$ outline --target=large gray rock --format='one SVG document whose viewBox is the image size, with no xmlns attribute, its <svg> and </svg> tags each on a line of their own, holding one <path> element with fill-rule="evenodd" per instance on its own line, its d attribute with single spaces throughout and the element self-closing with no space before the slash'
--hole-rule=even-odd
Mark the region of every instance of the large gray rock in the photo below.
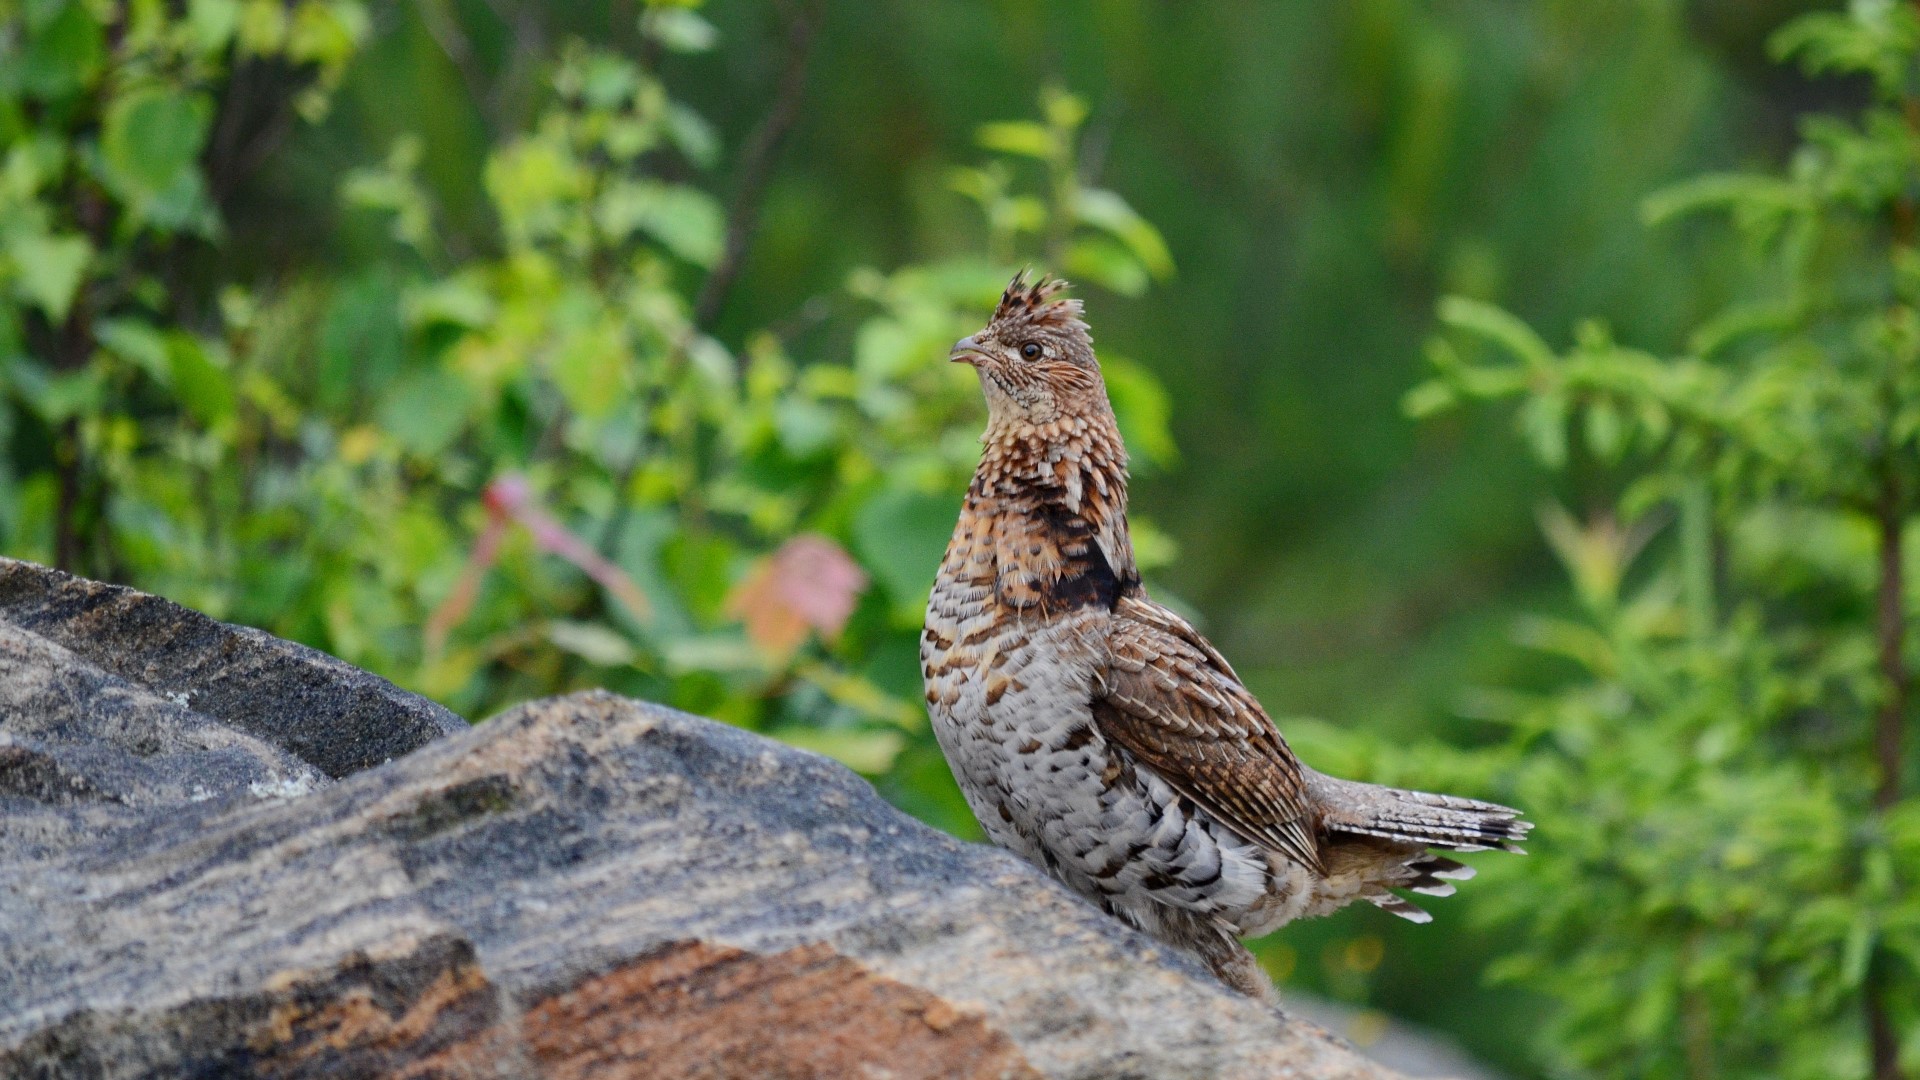
<svg viewBox="0 0 1920 1080">
<path fill-rule="evenodd" d="M 311 648 L 282 640 L 255 629 L 228 625 L 171 602 L 130 589 L 90 581 L 27 562 L 0 557 L 0 622 L 66 649 L 88 665 L 133 686 L 188 706 L 195 713 L 270 743 L 330 777 L 340 777 L 406 754 L 434 739 L 468 727 L 449 710 Z"/>
<path fill-rule="evenodd" d="M 0 839 L 0 1076 L 893 1077 L 1386 1077 L 1333 1037 L 1227 991 L 1197 964 L 1159 949 L 1000 851 L 958 842 L 899 815 L 842 766 L 732 728 L 598 692 L 539 702 L 333 782 L 275 731 L 269 692 L 218 719 L 194 711 L 214 694 L 172 702 L 173 675 L 143 656 L 49 641 L 8 618 L 1 623 L 0 776 L 11 776 Z M 57 815 L 88 806 L 113 810 L 106 827 L 15 839 L 14 809 Z M 342 710 L 345 737 L 399 691 L 347 669 L 359 706 Z M 36 765 L 9 770 L 6 747 L 32 743 Z M 45 611 L 11 589 L 4 611 Z M 341 700 L 309 681 L 301 701 Z M 100 625 L 95 640 L 145 641 Z M 275 685 L 275 663 L 258 661 L 262 684 Z M 308 747 L 322 730 L 296 715 Z M 290 647 L 242 634 L 259 648 Z"/>
</svg>

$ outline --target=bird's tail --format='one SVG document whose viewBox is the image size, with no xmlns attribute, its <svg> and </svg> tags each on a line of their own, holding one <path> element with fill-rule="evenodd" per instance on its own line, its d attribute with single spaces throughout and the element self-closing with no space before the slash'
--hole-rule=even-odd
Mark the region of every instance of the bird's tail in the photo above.
<svg viewBox="0 0 1920 1080">
<path fill-rule="evenodd" d="M 1454 892 L 1453 882 L 1473 878 L 1474 869 L 1426 849 L 1439 848 L 1455 851 L 1500 850 L 1524 854 L 1519 843 L 1533 826 L 1512 808 L 1476 800 L 1337 779 L 1307 770 L 1307 786 L 1320 816 L 1320 825 L 1336 848 L 1344 847 L 1353 858 L 1347 860 L 1365 881 L 1358 897 L 1414 922 L 1430 921 L 1428 913 L 1387 889 L 1400 888 L 1427 895 L 1446 896 Z"/>
</svg>

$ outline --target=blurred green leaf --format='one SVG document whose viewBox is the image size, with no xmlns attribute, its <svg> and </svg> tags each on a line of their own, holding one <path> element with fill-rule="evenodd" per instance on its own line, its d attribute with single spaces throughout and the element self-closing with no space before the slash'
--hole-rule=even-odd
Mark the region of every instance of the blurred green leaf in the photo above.
<svg viewBox="0 0 1920 1080">
<path fill-rule="evenodd" d="M 603 624 L 560 620 L 551 620 L 545 626 L 546 637 L 559 649 L 603 667 L 620 667 L 632 664 L 637 657 L 637 650 L 625 636 Z"/>
<path fill-rule="evenodd" d="M 1452 387 L 1445 380 L 1434 379 L 1419 384 L 1407 393 L 1402 401 L 1402 410 L 1411 419 L 1418 420 L 1425 419 L 1452 408 L 1458 404 L 1458 398 Z"/>
<path fill-rule="evenodd" d="M 42 14 L 28 19 L 28 38 L 21 58 L 18 76 L 21 86 L 28 94 L 45 99 L 63 98 L 91 86 L 98 76 L 106 54 L 103 29 L 82 0 L 66 0 L 62 3 L 35 5 Z"/>
<path fill-rule="evenodd" d="M 770 734 L 790 745 L 829 757 L 857 772 L 873 775 L 887 772 L 906 745 L 906 739 L 899 731 L 846 728 L 825 729 L 792 727 L 780 729 Z"/>
<path fill-rule="evenodd" d="M 472 394 L 465 382 L 455 375 L 438 368 L 426 368 L 407 373 L 395 382 L 382 397 L 378 412 L 380 426 L 408 451 L 421 458 L 432 458 L 444 452 L 465 426 Z"/>
<path fill-rule="evenodd" d="M 7 373 L 13 388 L 34 414 L 49 424 L 57 424 L 70 418 L 92 414 L 100 410 L 105 399 L 105 386 L 98 370 L 92 367 L 72 372 L 54 373 L 35 363 L 15 363 Z"/>
<path fill-rule="evenodd" d="M 1061 270 L 1075 281 L 1090 282 L 1124 296 L 1133 297 L 1143 296 L 1151 283 L 1145 267 L 1129 249 L 1106 237 L 1090 237 L 1075 240 L 1069 246 L 1062 260 Z"/>
<path fill-rule="evenodd" d="M 1158 230 L 1133 210 L 1118 194 L 1102 189 L 1084 189 L 1078 193 L 1075 203 L 1077 214 L 1085 223 L 1106 231 L 1123 242 L 1144 267 L 1156 278 L 1164 279 L 1172 275 L 1174 268 L 1172 257 Z"/>
<path fill-rule="evenodd" d="M 1168 468 L 1177 463 L 1179 455 L 1171 430 L 1171 402 L 1165 390 L 1149 372 L 1134 363 L 1110 355 L 1102 359 L 1101 365 L 1111 402 L 1124 439 L 1131 452 L 1157 467 Z"/>
<path fill-rule="evenodd" d="M 617 322 L 604 320 L 567 337 L 551 361 L 551 370 L 555 383 L 570 407 L 583 416 L 593 418 L 605 416 L 620 406 L 627 396 L 627 370 L 631 353 L 629 343 Z"/>
<path fill-rule="evenodd" d="M 204 55 L 217 53 L 232 42 L 238 30 L 241 13 L 241 0 L 190 0 L 187 7 L 188 17 L 187 22 L 196 51 Z"/>
<path fill-rule="evenodd" d="M 1798 184 L 1782 178 L 1748 174 L 1709 174 L 1673 184 L 1645 198 L 1642 203 L 1642 217 L 1650 225 L 1663 224 L 1678 217 L 1708 209 L 1743 208 L 1750 214 L 1757 212 L 1785 213 L 1801 209 L 1808 205 L 1806 195 Z"/>
<path fill-rule="evenodd" d="M 172 332 L 167 337 L 167 344 L 171 386 L 180 403 L 203 424 L 212 425 L 230 418 L 235 411 L 237 399 L 226 364 L 200 340 L 185 332 Z"/>
<path fill-rule="evenodd" d="M 902 612 L 921 612 L 955 521 L 955 501 L 910 490 L 890 489 L 879 492 L 856 510 L 853 523 L 853 540 L 862 564 L 872 571 Z"/>
<path fill-rule="evenodd" d="M 658 6 L 649 8 L 641 17 L 642 32 L 668 50 L 681 53 L 699 53 L 711 50 L 717 42 L 718 34 L 713 25 L 689 7 Z"/>
<path fill-rule="evenodd" d="M 95 337 L 109 352 L 134 365 L 163 386 L 171 386 L 173 373 L 169 341 L 164 333 L 144 320 L 133 318 L 102 319 L 95 327 Z"/>
<path fill-rule="evenodd" d="M 94 253 L 92 246 L 85 237 L 74 234 L 50 234 L 29 230 L 17 230 L 4 236 L 4 251 L 13 267 L 15 289 L 23 298 L 37 307 L 55 324 L 64 322 Z"/>
<path fill-rule="evenodd" d="M 612 186 L 601 198 L 595 211 L 601 227 L 610 237 L 624 237 L 637 229 L 648 233 L 676 255 L 697 266 L 710 268 L 719 257 L 725 229 L 724 213 L 714 198 L 694 188 L 648 181 L 627 181 Z"/>
<path fill-rule="evenodd" d="M 1499 307 L 1463 297 L 1445 297 L 1439 302 L 1438 315 L 1445 325 L 1478 335 L 1505 348 L 1529 367 L 1538 370 L 1548 369 L 1556 362 L 1551 348 L 1521 320 Z"/>
<path fill-rule="evenodd" d="M 111 177 L 127 199 L 138 203 L 156 197 L 181 182 L 183 176 L 191 171 L 205 145 L 212 116 L 212 104 L 206 96 L 155 88 L 146 88 L 119 95 L 107 109 L 102 124 L 101 149 Z"/>
<path fill-rule="evenodd" d="M 1025 121 L 985 123 L 977 129 L 976 141 L 983 149 L 1051 161 L 1061 151 L 1053 131 L 1041 124 Z"/>
<path fill-rule="evenodd" d="M 720 139 L 710 124 L 701 116 L 689 108 L 676 102 L 670 102 L 666 108 L 664 119 L 669 138 L 693 164 L 702 169 L 712 168 L 720 159 Z"/>
</svg>

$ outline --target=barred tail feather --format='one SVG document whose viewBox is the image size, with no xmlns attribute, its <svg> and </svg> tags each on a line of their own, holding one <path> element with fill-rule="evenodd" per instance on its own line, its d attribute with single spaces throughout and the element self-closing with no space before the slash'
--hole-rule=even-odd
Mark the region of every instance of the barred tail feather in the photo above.
<svg viewBox="0 0 1920 1080">
<path fill-rule="evenodd" d="M 1342 780 L 1307 770 L 1307 786 L 1321 816 L 1321 827 L 1331 832 L 1361 835 L 1458 851 L 1500 850 L 1524 854 L 1519 844 L 1533 826 L 1512 808 L 1471 799 Z M 1454 870 L 1472 872 L 1451 860 L 1440 859 L 1452 868 L 1432 874 L 1438 879 L 1464 880 Z"/>
<path fill-rule="evenodd" d="M 1392 893 L 1382 890 L 1376 893 L 1365 894 L 1364 899 L 1383 910 L 1417 924 L 1424 924 L 1432 921 L 1432 915 L 1418 906 Z"/>
</svg>

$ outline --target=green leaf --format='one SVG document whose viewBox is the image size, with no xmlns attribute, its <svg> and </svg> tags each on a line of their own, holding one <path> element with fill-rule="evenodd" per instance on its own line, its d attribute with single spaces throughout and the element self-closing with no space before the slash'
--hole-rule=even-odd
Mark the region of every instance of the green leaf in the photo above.
<svg viewBox="0 0 1920 1080">
<path fill-rule="evenodd" d="M 710 169 L 718 162 L 720 148 L 719 138 L 710 124 L 700 114 L 675 101 L 667 105 L 663 118 L 668 139 L 696 166 L 702 169 Z"/>
<path fill-rule="evenodd" d="M 622 326 L 609 318 L 567 336 L 552 359 L 549 371 L 570 408 L 584 417 L 595 418 L 604 416 L 620 406 L 628 396 L 628 374 L 632 352 Z"/>
<path fill-rule="evenodd" d="M 224 49 L 233 39 L 238 30 L 241 10 L 239 0 L 190 0 L 187 21 L 194 47 L 203 56 L 215 54 Z"/>
<path fill-rule="evenodd" d="M 485 183 L 511 242 L 526 243 L 558 232 L 569 204 L 587 194 L 592 179 L 566 146 L 548 138 L 536 137 L 513 142 L 493 154 L 485 167 Z"/>
<path fill-rule="evenodd" d="M 976 130 L 976 141 L 983 149 L 1051 161 L 1062 151 L 1053 131 L 1041 124 L 1028 121 L 1012 121 L 983 124 Z"/>
<path fill-rule="evenodd" d="M 236 395 L 224 361 L 192 335 L 176 331 L 168 336 L 168 354 L 172 387 L 179 401 L 199 422 L 210 426 L 231 416 L 236 409 Z"/>
<path fill-rule="evenodd" d="M 641 32 L 669 51 L 689 54 L 710 51 L 717 42 L 719 34 L 713 25 L 694 11 L 681 7 L 658 7 L 647 10 L 641 18 Z"/>
<path fill-rule="evenodd" d="M 638 655 L 635 646 L 623 635 L 601 623 L 552 620 L 545 624 L 546 637 L 558 648 L 602 667 L 620 667 L 632 664 Z"/>
<path fill-rule="evenodd" d="M 628 103 L 641 84 L 641 73 L 633 62 L 615 54 L 593 51 L 577 61 L 572 72 L 576 77 L 568 81 L 568 88 L 589 106 L 600 109 L 613 109 Z"/>
<path fill-rule="evenodd" d="M 1527 399 L 1520 408 L 1517 417 L 1522 433 L 1538 459 L 1548 468 L 1557 470 L 1566 464 L 1568 451 L 1567 428 L 1569 406 L 1565 397 L 1558 394 L 1543 394 Z"/>
<path fill-rule="evenodd" d="M 38 363 L 17 363 L 7 373 L 14 389 L 32 412 L 50 424 L 56 424 L 72 417 L 95 414 L 104 406 L 106 388 L 99 369 L 93 366 L 77 371 L 54 374 Z"/>
<path fill-rule="evenodd" d="M 1797 304 L 1766 301 L 1755 303 L 1734 305 L 1697 327 L 1688 337 L 1688 350 L 1699 357 L 1711 357 L 1723 349 L 1752 335 L 1784 332 L 1790 330 L 1800 316 Z"/>
<path fill-rule="evenodd" d="M 654 237 L 673 254 L 697 266 L 709 269 L 718 259 L 724 237 L 725 217 L 718 203 L 706 193 L 690 187 L 643 180 L 615 184 L 602 195 L 596 207 L 596 217 L 602 230 L 615 239 L 623 238 L 637 229 Z"/>
<path fill-rule="evenodd" d="M 108 168 L 108 180 L 133 204 L 150 204 L 166 196 L 177 196 L 181 184 L 192 184 L 213 118 L 213 102 L 203 94 L 187 94 L 153 85 L 115 97 L 100 125 L 100 153 Z"/>
<path fill-rule="evenodd" d="M 14 267 L 16 293 L 38 308 L 55 324 L 64 322 L 93 254 L 92 244 L 84 237 L 76 234 L 49 234 L 22 229 L 6 237 L 5 252 Z"/>
<path fill-rule="evenodd" d="M 1448 296 L 1439 301 L 1438 314 L 1442 322 L 1449 326 L 1478 335 L 1504 347 L 1530 367 L 1541 370 L 1550 367 L 1555 359 L 1551 348 L 1523 321 L 1503 309 L 1491 304 L 1458 296 Z"/>
<path fill-rule="evenodd" d="M 944 498 L 910 490 L 885 489 L 857 510 L 853 522 L 853 542 L 861 560 L 887 590 L 901 615 L 912 614 L 916 619 L 922 611 L 958 513 L 958 498 Z"/>
<path fill-rule="evenodd" d="M 1417 385 L 1404 396 L 1401 403 L 1403 413 L 1411 419 L 1425 419 L 1454 407 L 1458 404 L 1458 397 L 1451 384 L 1442 379 L 1432 379 Z"/>
<path fill-rule="evenodd" d="M 1150 278 L 1146 268 L 1135 255 L 1123 245 L 1107 237 L 1089 237 L 1074 241 L 1068 248 L 1062 260 L 1061 270 L 1073 280 L 1091 282 L 1124 296 L 1135 297 L 1143 295 L 1149 286 Z"/>
<path fill-rule="evenodd" d="M 20 61 L 19 85 L 30 95 L 46 99 L 62 98 L 91 86 L 102 68 L 106 53 L 103 29 L 81 0 L 67 0 L 49 20 L 33 28 Z"/>
<path fill-rule="evenodd" d="M 1846 13 L 1817 11 L 1793 20 L 1774 33 L 1768 43 L 1769 56 L 1780 62 L 1797 55 L 1809 75 L 1827 72 L 1864 73 L 1872 76 L 1882 95 L 1891 99 L 1900 93 L 1916 50 L 1920 48 L 1920 20 L 1908 5 L 1883 0 L 1855 1 Z"/>
<path fill-rule="evenodd" d="M 497 309 L 494 298 L 487 290 L 484 284 L 471 275 L 461 275 L 426 284 L 410 291 L 405 298 L 404 310 L 407 323 L 415 328 L 446 324 L 470 329 L 482 327 L 493 321 Z"/>
<path fill-rule="evenodd" d="M 1742 207 L 1785 211 L 1801 208 L 1807 199 L 1799 186 L 1785 179 L 1755 174 L 1707 174 L 1671 185 L 1646 197 L 1641 204 L 1641 217 L 1648 225 L 1660 225 L 1678 217 L 1710 209 Z"/>
<path fill-rule="evenodd" d="M 835 412 L 819 403 L 800 395 L 785 395 L 773 404 L 773 419 L 782 447 L 794 457 L 806 457 L 832 446 L 840 433 Z"/>
<path fill-rule="evenodd" d="M 380 427 L 391 435 L 404 449 L 421 458 L 433 458 L 449 447 L 465 426 L 472 393 L 465 380 L 436 366 L 408 373 L 395 381 L 383 397 L 377 412 Z"/>
<path fill-rule="evenodd" d="M 238 27 L 239 52 L 243 55 L 273 55 L 283 50 L 288 30 L 288 16 L 283 0 L 245 0 Z"/>
<path fill-rule="evenodd" d="M 897 320 L 881 317 L 863 322 L 856 332 L 853 351 L 854 367 L 866 382 L 894 379 L 915 367 L 921 358 L 918 354 L 921 339 L 912 328 Z"/>
<path fill-rule="evenodd" d="M 1157 379 L 1144 368 L 1123 359 L 1109 357 L 1100 362 L 1113 408 L 1125 442 L 1130 451 L 1157 466 L 1168 467 L 1178 462 L 1179 454 L 1170 429 L 1171 407 L 1169 396 Z"/>
<path fill-rule="evenodd" d="M 1050 125 L 1059 130 L 1069 132 L 1079 127 L 1087 117 L 1089 109 L 1085 100 L 1056 86 L 1050 86 L 1043 89 L 1040 98 L 1043 114 Z"/>
<path fill-rule="evenodd" d="M 1599 460 L 1611 464 L 1618 460 L 1625 443 L 1625 426 L 1620 410 L 1609 400 L 1602 398 L 1590 402 L 1586 409 L 1586 434 L 1589 448 Z"/>
<path fill-rule="evenodd" d="M 1079 193 L 1074 204 L 1076 214 L 1082 222 L 1106 231 L 1124 243 L 1156 279 L 1164 279 L 1172 275 L 1174 266 L 1170 251 L 1158 230 L 1130 207 L 1118 194 L 1102 189 L 1086 189 Z"/>
<path fill-rule="evenodd" d="M 145 321 L 134 318 L 113 318 L 101 320 L 95 327 L 96 340 L 111 354 L 134 365 L 163 386 L 171 386 L 173 373 L 167 337 L 159 330 Z"/>
<path fill-rule="evenodd" d="M 908 743 L 900 731 L 883 729 L 834 728 L 828 729 L 785 727 L 767 733 L 772 737 L 797 748 L 825 755 L 858 772 L 873 775 L 886 772 Z"/>
<path fill-rule="evenodd" d="M 288 26 L 284 45 L 288 59 L 298 64 L 314 64 L 323 69 L 337 69 L 349 60 L 371 28 L 365 5 L 334 0 L 301 0 L 293 9 L 293 17 Z"/>
</svg>

